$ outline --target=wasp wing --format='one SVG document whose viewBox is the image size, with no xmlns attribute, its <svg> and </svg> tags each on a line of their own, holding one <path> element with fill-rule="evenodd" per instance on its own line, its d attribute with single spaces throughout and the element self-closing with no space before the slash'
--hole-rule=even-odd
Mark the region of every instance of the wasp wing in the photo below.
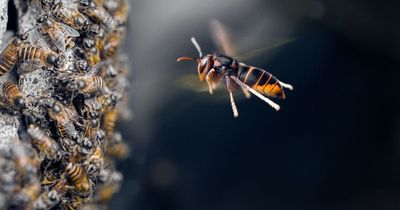
<svg viewBox="0 0 400 210">
<path fill-rule="evenodd" d="M 79 37 L 80 35 L 80 33 L 78 31 L 67 25 L 62 23 L 58 23 L 61 30 L 64 32 L 65 36 L 72 37 Z"/>
<path fill-rule="evenodd" d="M 232 42 L 232 40 L 226 28 L 222 23 L 217 20 L 212 20 L 210 23 L 210 30 L 213 40 L 218 47 L 221 52 L 222 53 L 229 56 L 233 56 L 234 57 L 237 53 L 235 48 Z"/>
<path fill-rule="evenodd" d="M 62 2 L 61 5 L 60 9 L 59 7 L 60 12 L 66 16 L 71 15 L 78 10 L 76 9 L 78 8 L 74 7 L 74 4 L 70 3 L 66 3 Z M 74 21 L 68 21 L 68 23 L 66 22 L 68 24 L 69 24 Z M 63 21 L 65 21 L 64 19 Z"/>
<path fill-rule="evenodd" d="M 290 43 L 296 40 L 296 38 L 286 38 L 288 39 L 284 39 L 269 46 L 264 47 L 254 50 L 244 53 L 240 55 L 234 56 L 237 59 L 243 61 L 247 60 L 261 54 L 266 52 L 272 49 L 280 47 Z"/>
<path fill-rule="evenodd" d="M 198 92 L 208 92 L 208 87 L 200 82 L 197 76 L 198 75 L 189 74 L 185 74 L 187 75 L 183 75 L 176 80 L 176 85 L 181 88 L 190 90 Z"/>
<path fill-rule="evenodd" d="M 78 37 L 80 36 L 79 32 L 72 28 L 62 23 L 60 23 L 55 21 L 53 22 L 55 26 L 50 30 L 47 31 L 48 34 L 51 38 L 53 42 L 60 51 L 65 52 L 66 48 L 66 39 L 69 37 Z"/>
<path fill-rule="evenodd" d="M 46 39 L 38 30 L 34 29 L 30 31 L 28 35 L 28 41 L 33 45 L 50 51 L 51 47 Z"/>
<path fill-rule="evenodd" d="M 296 38 L 286 38 L 279 41 L 271 45 L 254 50 L 238 55 L 237 49 L 235 45 L 233 43 L 230 34 L 227 29 L 222 23 L 217 20 L 212 20 L 210 23 L 211 34 L 213 39 L 215 43 L 218 47 L 221 52 L 226 55 L 231 56 L 239 60 L 244 60 L 249 59 L 265 52 L 272 49 L 280 47 L 284 45 L 292 42 L 296 40 Z"/>
<path fill-rule="evenodd" d="M 197 75 L 190 74 L 186 74 L 179 77 L 174 81 L 174 85 L 178 88 L 186 91 L 190 91 L 200 93 L 204 93 L 206 94 L 201 94 L 195 97 L 208 97 L 206 98 L 212 100 L 215 102 L 225 102 L 226 100 L 226 93 L 225 86 L 220 83 L 225 82 L 224 78 L 219 81 L 215 81 L 216 86 L 213 93 L 212 97 L 207 96 L 209 92 L 209 89 L 207 85 L 199 81 Z M 236 101 L 241 101 L 247 98 L 242 94 L 238 94 L 234 96 Z M 240 86 L 235 83 L 230 83 L 232 84 L 232 88 L 240 91 Z"/>
<path fill-rule="evenodd" d="M 56 29 L 48 31 L 48 34 L 56 47 L 62 52 L 65 52 L 66 48 L 66 44 L 65 41 L 67 37 L 65 35 L 62 31 Z"/>
</svg>

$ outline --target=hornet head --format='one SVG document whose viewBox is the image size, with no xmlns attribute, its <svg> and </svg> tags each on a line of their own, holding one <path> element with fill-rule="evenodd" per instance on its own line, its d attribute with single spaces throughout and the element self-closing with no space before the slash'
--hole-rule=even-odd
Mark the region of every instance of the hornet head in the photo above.
<svg viewBox="0 0 400 210">
<path fill-rule="evenodd" d="M 199 56 L 198 58 L 188 57 L 184 56 L 177 59 L 177 62 L 184 61 L 194 61 L 197 63 L 198 67 L 198 73 L 200 81 L 203 81 L 205 77 L 210 69 L 212 64 L 212 56 L 207 55 L 205 56 L 204 57 L 201 49 L 200 46 L 194 37 L 193 38 L 192 36 L 191 41 L 197 50 L 199 54 Z"/>
</svg>

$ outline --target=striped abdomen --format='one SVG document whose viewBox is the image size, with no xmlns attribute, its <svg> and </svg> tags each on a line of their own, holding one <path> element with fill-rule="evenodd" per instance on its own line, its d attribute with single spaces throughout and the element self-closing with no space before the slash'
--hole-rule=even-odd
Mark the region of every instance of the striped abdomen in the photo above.
<svg viewBox="0 0 400 210">
<path fill-rule="evenodd" d="M 102 22 L 106 27 L 110 29 L 114 29 L 115 27 L 115 22 L 113 18 L 105 9 L 105 8 L 97 4 L 97 8 L 80 7 L 80 12 L 84 14 L 96 22 Z"/>
<path fill-rule="evenodd" d="M 87 195 L 90 193 L 91 187 L 90 181 L 85 170 L 81 165 L 77 164 L 69 163 L 66 168 L 66 171 L 68 175 L 69 180 L 72 182 L 76 189 L 80 194 Z"/>
<path fill-rule="evenodd" d="M 25 47 L 21 48 L 18 50 L 18 54 L 19 62 L 22 63 L 26 61 L 33 61 L 37 59 L 41 61 L 42 63 L 45 59 L 45 53 L 40 49 L 36 47 L 30 46 L 32 47 Z"/>
<path fill-rule="evenodd" d="M 59 135 L 63 138 L 67 136 L 68 134 L 67 126 L 71 127 L 71 123 L 65 111 L 64 106 L 61 106 L 63 105 L 57 103 L 55 106 L 61 110 L 55 111 L 51 108 L 48 109 L 48 113 L 50 117 L 54 122 L 58 131 L 59 131 Z"/>
<path fill-rule="evenodd" d="M 17 85 L 9 81 L 6 81 L 2 86 L 2 91 L 5 97 L 9 103 L 15 105 L 15 106 L 19 106 L 22 105 L 23 101 L 23 96 L 19 89 Z"/>
<path fill-rule="evenodd" d="M 42 65 L 51 64 L 55 63 L 56 55 L 48 51 L 44 50 L 43 49 L 31 46 L 26 46 L 28 47 L 23 47 L 18 50 L 18 55 L 19 63 L 22 63 L 26 61 L 39 61 Z"/>
<path fill-rule="evenodd" d="M 52 13 L 55 18 L 65 23 L 75 29 L 80 30 L 84 27 L 86 22 L 87 22 L 87 18 L 85 16 L 75 9 L 67 6 L 64 6 L 63 3 L 58 3 L 52 7 Z"/>
<path fill-rule="evenodd" d="M 15 40 L 8 45 L 0 55 L 0 77 L 9 72 L 14 66 L 17 60 L 17 47 L 15 43 Z"/>
<path fill-rule="evenodd" d="M 108 137 L 110 135 L 114 132 L 114 130 L 116 123 L 118 115 L 118 110 L 114 108 L 115 109 L 113 109 L 105 114 L 104 119 L 103 125 L 103 129 Z"/>
<path fill-rule="evenodd" d="M 56 19 L 60 20 L 67 24 L 67 25 L 72 26 L 74 25 L 74 18 L 71 18 L 67 15 L 72 15 L 72 10 L 68 8 L 68 10 L 65 6 L 64 8 L 62 3 L 57 3 L 59 4 L 54 5 L 51 10 L 52 10 L 52 13 Z"/>
<path fill-rule="evenodd" d="M 60 137 L 64 138 L 65 137 L 67 136 L 67 132 L 62 124 L 61 126 L 60 123 L 56 122 L 56 126 L 58 131 L 59 131 Z"/>
<path fill-rule="evenodd" d="M 66 15 L 69 11 L 64 8 L 62 4 L 63 3 L 59 3 L 55 5 L 51 8 L 53 16 L 56 18 L 63 21 L 67 24 L 69 25 L 73 22 L 69 21 L 69 19 L 67 15 Z"/>
<path fill-rule="evenodd" d="M 280 84 L 278 79 L 268 72 L 262 69 L 255 67 L 249 66 L 242 64 L 241 64 L 239 68 L 238 75 L 239 80 L 240 80 L 246 84 L 253 89 L 256 90 L 262 94 L 273 97 L 281 98 L 283 99 L 285 98 L 285 94 L 283 88 Z"/>
<path fill-rule="evenodd" d="M 91 93 L 95 92 L 99 90 L 103 87 L 103 80 L 101 77 L 97 76 L 91 76 L 93 77 L 89 77 L 81 79 L 85 84 L 82 88 L 81 86 L 80 92 L 85 93 Z"/>
<path fill-rule="evenodd" d="M 71 200 L 71 201 L 66 203 L 64 207 L 64 209 L 69 210 L 75 210 L 80 208 L 83 204 L 83 199 L 79 196 L 78 195 L 74 195 Z"/>
</svg>

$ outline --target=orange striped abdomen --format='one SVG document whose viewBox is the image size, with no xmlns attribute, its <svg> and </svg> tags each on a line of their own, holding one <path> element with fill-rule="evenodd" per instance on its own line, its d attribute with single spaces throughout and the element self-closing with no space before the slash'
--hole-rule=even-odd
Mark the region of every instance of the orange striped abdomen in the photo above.
<svg viewBox="0 0 400 210">
<path fill-rule="evenodd" d="M 253 89 L 258 91 L 260 93 L 271 97 L 275 97 L 284 99 L 285 98 L 285 94 L 283 88 L 279 83 L 279 80 L 270 73 L 262 69 L 255 67 L 243 65 L 240 65 L 238 75 L 239 80 L 240 80 L 246 84 Z"/>
<path fill-rule="evenodd" d="M 51 8 L 53 16 L 57 19 L 61 21 L 62 21 L 68 25 L 73 27 L 76 28 L 75 21 L 73 15 L 74 15 L 73 12 L 76 12 L 71 9 L 71 8 L 63 6 L 63 4 L 62 3 L 58 3 Z M 82 28 L 78 28 L 76 29 L 80 29 Z"/>
<path fill-rule="evenodd" d="M 17 45 L 15 44 L 15 40 L 8 45 L 0 55 L 0 77 L 9 72 L 14 66 L 17 60 Z"/>
<path fill-rule="evenodd" d="M 74 8 L 67 6 L 60 2 L 55 5 L 51 8 L 52 13 L 55 18 L 63 22 L 69 26 L 77 30 L 82 30 L 84 27 L 87 21 L 87 17 L 86 17 L 75 8 Z"/>
<path fill-rule="evenodd" d="M 2 91 L 9 103 L 14 104 L 12 105 L 17 105 L 17 100 L 23 98 L 23 96 L 19 89 L 17 85 L 9 81 L 6 81 L 2 86 Z"/>
<path fill-rule="evenodd" d="M 19 63 L 23 63 L 27 61 L 32 61 L 37 62 L 43 65 L 47 65 L 54 66 L 57 60 L 57 54 L 49 50 L 47 50 L 40 48 L 31 46 L 27 46 L 25 47 L 19 48 L 17 52 L 18 57 L 18 61 Z"/>
<path fill-rule="evenodd" d="M 19 62 L 22 63 L 26 61 L 30 61 L 39 60 L 42 64 L 46 64 L 45 63 L 46 54 L 39 48 L 30 46 L 31 47 L 25 47 L 21 48 L 18 50 L 18 54 Z"/>
<path fill-rule="evenodd" d="M 110 136 L 114 131 L 114 130 L 116 123 L 118 115 L 118 110 L 114 108 L 115 109 L 113 109 L 105 114 L 103 121 L 103 128 L 107 136 Z"/>
<path fill-rule="evenodd" d="M 66 168 L 66 169 L 68 176 L 68 177 L 75 187 L 77 191 L 83 195 L 87 195 L 90 193 L 91 187 L 90 181 L 85 170 L 82 166 L 77 164 L 69 163 Z"/>
<path fill-rule="evenodd" d="M 101 77 L 97 76 L 93 76 L 91 77 L 83 77 L 81 80 L 85 82 L 85 86 L 79 90 L 81 91 L 79 92 L 86 93 L 92 93 L 97 91 L 104 87 L 103 79 Z"/>
</svg>

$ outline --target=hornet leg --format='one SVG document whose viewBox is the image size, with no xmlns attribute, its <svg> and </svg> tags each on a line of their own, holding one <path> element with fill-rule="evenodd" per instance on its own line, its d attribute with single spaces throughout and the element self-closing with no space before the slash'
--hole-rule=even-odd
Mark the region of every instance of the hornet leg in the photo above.
<svg viewBox="0 0 400 210">
<path fill-rule="evenodd" d="M 243 88 L 247 90 L 258 97 L 259 98 L 268 104 L 277 111 L 281 110 L 280 109 L 280 106 L 271 100 L 257 92 L 257 91 L 251 88 L 247 85 L 241 81 L 235 76 L 230 76 L 235 82 Z"/>
<path fill-rule="evenodd" d="M 279 83 L 281 86 L 290 90 L 293 90 L 294 88 L 292 85 L 284 83 L 284 82 L 279 81 Z"/>
<path fill-rule="evenodd" d="M 233 93 L 231 88 L 230 79 L 228 75 L 225 76 L 226 81 L 227 89 L 229 92 L 230 100 L 232 109 L 234 116 L 234 117 L 238 117 L 239 115 L 237 107 L 234 100 Z"/>
<path fill-rule="evenodd" d="M 246 98 L 249 98 L 247 99 L 251 98 L 251 96 L 250 92 L 246 89 L 242 87 L 241 86 L 242 91 Z"/>
<path fill-rule="evenodd" d="M 215 93 L 212 91 L 215 89 L 213 83 L 211 79 L 212 75 L 215 71 L 214 69 L 211 69 L 207 74 L 205 78 L 207 82 L 209 89 L 209 93 L 211 94 Z"/>
</svg>

